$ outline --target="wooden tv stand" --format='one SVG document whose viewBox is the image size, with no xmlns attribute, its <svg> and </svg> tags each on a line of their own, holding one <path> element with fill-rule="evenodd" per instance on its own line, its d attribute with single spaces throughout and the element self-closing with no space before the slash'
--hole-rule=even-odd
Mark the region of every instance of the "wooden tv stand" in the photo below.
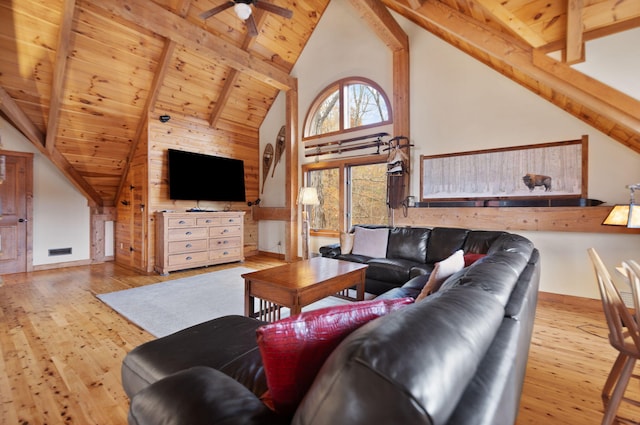
<svg viewBox="0 0 640 425">
<path fill-rule="evenodd" d="M 165 275 L 172 271 L 212 265 L 244 260 L 244 211 L 225 211 L 223 212 L 156 212 L 156 258 L 155 271 L 161 274 Z"/>
</svg>

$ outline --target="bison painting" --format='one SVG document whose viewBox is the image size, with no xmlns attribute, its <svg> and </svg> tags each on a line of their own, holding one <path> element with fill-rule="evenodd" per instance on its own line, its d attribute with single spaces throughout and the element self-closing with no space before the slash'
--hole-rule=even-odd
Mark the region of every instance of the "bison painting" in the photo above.
<svg viewBox="0 0 640 425">
<path fill-rule="evenodd" d="M 551 191 L 551 186 L 552 178 L 548 176 L 529 173 L 522 178 L 524 183 L 532 192 L 536 186 L 544 186 L 545 191 Z"/>
</svg>

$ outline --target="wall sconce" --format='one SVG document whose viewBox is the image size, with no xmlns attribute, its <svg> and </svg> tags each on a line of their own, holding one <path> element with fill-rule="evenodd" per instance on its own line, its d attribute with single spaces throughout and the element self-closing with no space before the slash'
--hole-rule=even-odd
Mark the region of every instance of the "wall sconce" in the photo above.
<svg viewBox="0 0 640 425">
<path fill-rule="evenodd" d="M 316 187 L 301 187 L 298 195 L 297 204 L 302 206 L 302 242 L 303 240 L 302 254 L 304 261 L 310 257 L 309 248 L 309 219 L 307 211 L 307 206 L 312 205 L 318 205 L 320 204 Z"/>
<path fill-rule="evenodd" d="M 619 204 L 614 206 L 602 224 L 605 225 L 610 225 L 625 226 L 629 228 L 640 228 L 640 210 L 639 206 L 635 204 L 635 198 L 634 194 L 635 190 L 640 190 L 640 183 L 626 186 L 630 191 L 630 200 L 629 204 Z"/>
</svg>

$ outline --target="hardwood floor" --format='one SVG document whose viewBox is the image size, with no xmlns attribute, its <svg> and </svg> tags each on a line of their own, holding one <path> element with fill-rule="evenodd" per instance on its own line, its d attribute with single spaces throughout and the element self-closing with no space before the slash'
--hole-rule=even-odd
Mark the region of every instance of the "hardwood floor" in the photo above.
<svg viewBox="0 0 640 425">
<path fill-rule="evenodd" d="M 129 350 L 154 337 L 132 324 L 98 300 L 94 295 L 236 266 L 236 264 L 173 273 L 169 276 L 143 276 L 111 263 L 3 276 L 0 291 L 0 424 L 44 424 L 126 424 L 128 400 L 121 387 L 120 368 L 122 359 Z M 577 299 L 567 304 L 559 298 L 541 294 L 537 314 L 518 424 L 599 424 L 602 417 L 601 389 L 617 353 L 609 346 L 604 318 L 598 301 Z M 271 257 L 249 257 L 243 266 L 259 269 L 282 264 Z M 629 415 L 640 421 L 640 411 L 627 409 Z M 639 385 L 631 384 L 635 391 L 640 391 Z"/>
</svg>

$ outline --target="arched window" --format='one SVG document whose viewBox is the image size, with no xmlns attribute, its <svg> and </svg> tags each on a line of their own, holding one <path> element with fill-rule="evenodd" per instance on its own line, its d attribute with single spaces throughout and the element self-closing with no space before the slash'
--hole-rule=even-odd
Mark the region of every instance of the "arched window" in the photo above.
<svg viewBox="0 0 640 425">
<path fill-rule="evenodd" d="M 303 133 L 303 139 L 313 138 L 370 127 L 387 124 L 392 121 L 391 107 L 388 98 L 379 86 L 372 81 L 358 77 L 351 77 L 332 84 L 322 91 L 313 103 L 307 113 Z"/>
<path fill-rule="evenodd" d="M 311 235 L 338 236 L 340 232 L 347 231 L 354 224 L 388 224 L 387 191 L 387 168 L 386 157 L 379 152 L 373 153 L 373 148 L 365 146 L 350 149 L 346 156 L 335 154 L 321 162 L 311 162 L 302 165 L 303 185 L 315 187 L 318 192 L 320 205 L 312 206 L 310 213 Z M 378 132 L 392 124 L 392 109 L 387 96 L 377 84 L 365 78 L 351 77 L 331 84 L 318 95 L 307 112 L 303 132 L 303 139 L 310 145 L 321 144 L 326 141 L 333 143 L 345 133 L 377 127 L 383 127 Z M 360 140 L 364 140 L 372 135 L 364 135 Z"/>
</svg>

